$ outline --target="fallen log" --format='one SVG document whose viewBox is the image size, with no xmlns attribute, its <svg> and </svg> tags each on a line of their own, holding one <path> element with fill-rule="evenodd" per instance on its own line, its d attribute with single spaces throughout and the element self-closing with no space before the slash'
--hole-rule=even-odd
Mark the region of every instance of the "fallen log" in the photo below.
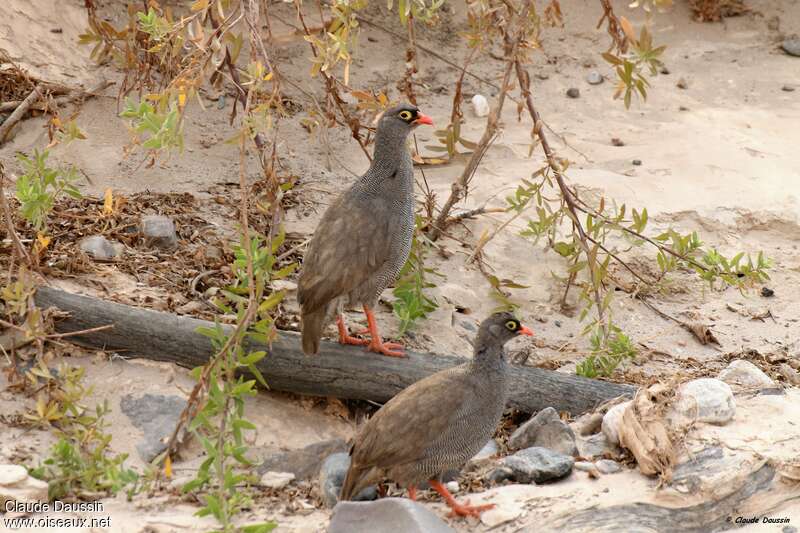
<svg viewBox="0 0 800 533">
<path fill-rule="evenodd" d="M 303 394 L 385 402 L 407 386 L 435 372 L 463 363 L 464 359 L 452 356 L 409 353 L 407 358 L 393 358 L 367 352 L 362 348 L 323 341 L 319 355 L 307 356 L 300 349 L 299 334 L 292 332 L 282 332 L 271 347 L 256 344 L 251 348 L 267 350 L 268 355 L 257 364 L 271 389 Z M 212 327 L 212 322 L 119 304 L 42 286 L 35 294 L 36 305 L 41 308 L 54 307 L 70 314 L 67 318 L 57 321 L 55 326 L 58 333 L 68 333 L 113 324 L 113 328 L 70 337 L 72 341 L 128 355 L 169 362 L 190 368 L 203 365 L 214 352 L 209 339 L 195 332 L 199 326 Z M 528 412 L 535 412 L 549 406 L 575 414 L 584 412 L 609 399 L 624 395 L 633 395 L 634 386 L 607 382 L 530 367 L 511 366 L 510 406 Z"/>
</svg>

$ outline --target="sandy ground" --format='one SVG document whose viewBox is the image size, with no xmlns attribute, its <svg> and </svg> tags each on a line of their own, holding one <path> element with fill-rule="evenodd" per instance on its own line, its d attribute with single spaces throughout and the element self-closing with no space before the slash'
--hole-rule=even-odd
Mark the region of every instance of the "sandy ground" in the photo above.
<svg viewBox="0 0 800 533">
<path fill-rule="evenodd" d="M 690 334 L 622 295 L 614 302 L 614 318 L 635 341 L 646 347 L 624 375 L 639 382 L 669 376 L 711 375 L 726 365 L 726 354 L 747 353 L 769 373 L 771 354 L 800 355 L 800 181 L 800 127 L 800 61 L 778 50 L 782 36 L 800 32 L 800 2 L 759 1 L 759 13 L 712 24 L 693 23 L 684 1 L 656 19 L 655 40 L 668 46 L 664 60 L 671 73 L 653 78 L 648 103 L 634 103 L 630 110 L 611 100 L 613 73 L 598 55 L 607 45 L 607 34 L 594 28 L 601 11 L 597 2 L 564 0 L 565 29 L 544 29 L 544 54 L 535 54 L 531 70 L 539 112 L 558 135 L 549 136 L 560 156 L 570 158 L 569 178 L 585 192 L 648 209 L 654 231 L 671 226 L 683 231 L 698 230 L 704 240 L 725 252 L 762 250 L 774 261 L 769 284 L 776 294 L 770 299 L 732 289 L 713 291 L 688 277 L 677 276 L 674 290 L 657 298 L 658 306 L 675 317 L 693 317 L 713 325 L 721 347 L 700 346 Z M 203 198 L 213 186 L 238 181 L 238 155 L 223 141 L 232 134 L 228 121 L 232 98 L 222 110 L 208 100 L 205 111 L 193 105 L 187 119 L 186 151 L 147 169 L 138 154 L 125 159 L 122 147 L 130 137 L 111 89 L 84 104 L 77 121 L 89 139 L 52 150 L 56 159 L 80 166 L 92 181 L 80 185 L 86 194 L 99 195 L 109 186 L 119 193 L 189 191 Z M 531 353 L 529 363 L 571 370 L 584 354 L 588 342 L 579 335 L 582 324 L 558 310 L 563 286 L 550 275 L 565 271 L 561 259 L 516 235 L 526 222 L 520 218 L 486 247 L 485 259 L 496 274 L 530 287 L 512 291 L 523 321 L 531 323 L 538 337 L 510 347 Z M 72 0 L 40 10 L 22 0 L 9 0 L 0 9 L 4 48 L 39 76 L 90 88 L 103 79 L 118 80 L 115 70 L 90 64 L 87 49 L 73 44 L 86 25 L 80 1 Z M 299 125 L 303 111 L 281 124 L 278 151 L 284 172 L 298 175 L 299 207 L 287 212 L 286 230 L 309 235 L 332 196 L 347 185 L 368 166 L 363 154 L 344 131 L 330 131 L 330 142 L 336 157 L 326 169 L 326 148 Z M 477 321 L 493 307 L 487 283 L 475 266 L 464 262 L 469 252 L 454 240 L 444 239 L 441 245 L 454 254 L 449 260 L 430 255 L 446 278 L 432 292 L 440 308 L 416 329 L 411 347 L 437 353 L 469 354 L 471 350 L 462 321 Z M 483 205 L 500 206 L 518 182 L 543 164 L 539 151 L 527 158 L 530 121 L 519 122 L 511 102 L 503 116 L 503 132 L 478 169 L 465 209 Z M 262 393 L 248 411 L 260 427 L 256 445 L 271 449 L 290 449 L 333 436 L 350 436 L 354 425 L 314 408 L 298 407 L 296 398 Z M 122 391 L 185 393 L 191 383 L 184 370 L 84 355 L 74 361 L 88 367 L 97 398 L 115 398 Z M 364 25 L 361 42 L 380 52 L 357 58 L 351 74 L 355 87 L 397 92 L 394 85 L 403 73 L 402 42 L 373 27 Z M 421 52 L 419 77 L 430 90 L 419 90 L 420 108 L 443 126 L 448 120 L 456 70 Z M 537 500 L 526 519 L 536 519 L 539 504 L 565 510 L 585 496 L 585 482 L 574 477 L 551 487 L 519 487 L 520 497 Z M 419 42 L 459 61 L 466 55 L 456 33 L 464 17 L 454 12 L 442 23 L 450 32 L 419 31 Z M 4 159 L 46 144 L 45 121 L 40 118 L 25 121 L 0 151 Z M 41 453 L 50 436 L 33 432 L 22 435 L 3 429 L 0 459 Z M 284 73 L 306 85 L 308 45 L 299 39 L 275 51 Z M 604 506 L 621 501 L 616 489 L 643 479 L 632 473 L 596 482 L 590 490 Z M 427 180 L 442 202 L 462 165 L 424 168 Z M 506 220 L 504 214 L 469 221 L 454 230 L 455 236 L 469 242 Z M 112 416 L 115 450 L 132 452 L 136 431 L 117 410 Z M 306 516 L 281 516 L 283 530 L 312 531 L 322 528 L 328 514 L 317 510 Z M 157 530 L 169 531 L 201 526 L 172 508 L 152 514 L 178 521 Z M 485 124 L 466 107 L 464 136 L 476 141 Z M 464 93 L 493 96 L 492 88 L 467 77 Z M 500 66 L 487 60 L 471 68 L 486 78 L 497 78 Z M 390 27 L 396 20 L 375 4 L 366 15 Z M 593 87 L 584 80 L 590 69 L 601 71 L 608 81 Z M 643 15 L 616 1 L 617 9 L 638 25 Z M 397 324 L 389 309 L 382 309 L 378 318 L 390 331 Z M 421 147 L 436 141 L 431 130 L 418 129 L 417 139 Z M 4 391 L 0 396 L 4 409 L 19 408 L 17 400 Z M 274 7 L 285 22 L 294 21 L 290 6 Z M 564 95 L 568 87 L 579 87 L 582 97 L 571 100 Z M 112 507 L 124 517 L 132 508 L 118 500 Z M 258 165 L 250 158 L 249 175 L 255 179 Z M 456 306 L 472 309 L 470 317 L 456 312 Z M 625 146 L 612 146 L 611 137 L 621 138 Z M 649 249 L 629 253 L 654 257 Z M 784 84 L 798 88 L 793 92 L 781 91 Z M 688 88 L 675 87 L 682 77 Z"/>
</svg>

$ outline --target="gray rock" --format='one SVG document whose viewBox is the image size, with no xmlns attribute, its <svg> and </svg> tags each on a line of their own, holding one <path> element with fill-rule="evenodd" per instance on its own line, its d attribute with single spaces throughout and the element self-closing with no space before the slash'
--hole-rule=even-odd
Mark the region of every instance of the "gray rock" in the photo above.
<svg viewBox="0 0 800 533">
<path fill-rule="evenodd" d="M 586 75 L 586 80 L 589 84 L 593 85 L 597 85 L 603 83 L 604 79 L 602 75 L 601 75 L 596 71 L 591 71 Z"/>
<path fill-rule="evenodd" d="M 328 529 L 328 533 L 456 533 L 453 529 L 435 514 L 422 505 L 406 498 L 385 498 L 372 502 L 340 502 L 334 509 Z"/>
<path fill-rule="evenodd" d="M 79 243 L 80 250 L 87 254 L 92 258 L 99 261 L 111 261 L 121 256 L 124 252 L 124 245 L 118 242 L 109 240 L 101 235 L 93 235 L 83 238 Z"/>
<path fill-rule="evenodd" d="M 781 46 L 784 51 L 788 54 L 793 56 L 800 57 L 800 38 L 795 37 L 784 40 Z"/>
<path fill-rule="evenodd" d="M 701 378 L 683 384 L 678 391 L 678 398 L 673 407 L 675 412 L 689 420 L 718 424 L 725 424 L 735 416 L 736 406 L 732 391 L 728 384 L 717 379 L 709 378 Z"/>
<path fill-rule="evenodd" d="M 178 245 L 178 240 L 173 220 L 167 216 L 157 215 L 142 216 L 140 229 L 146 246 L 152 248 L 171 249 Z"/>
<path fill-rule="evenodd" d="M 156 457 L 166 449 L 166 440 L 172 433 L 187 402 L 183 397 L 147 394 L 136 399 L 131 393 L 120 398 L 120 407 L 122 412 L 126 414 L 133 424 L 144 433 L 143 439 L 135 446 L 143 461 L 148 463 Z"/>
<path fill-rule="evenodd" d="M 295 475 L 290 472 L 279 472 L 269 471 L 262 475 L 261 477 L 259 485 L 269 488 L 281 489 L 285 487 L 295 479 Z"/>
<path fill-rule="evenodd" d="M 513 470 L 510 468 L 501 466 L 501 467 L 496 468 L 489 473 L 486 479 L 490 482 L 496 484 L 512 479 L 514 474 Z"/>
<path fill-rule="evenodd" d="M 621 471 L 622 468 L 620 464 L 615 461 L 607 459 L 603 459 L 596 462 L 595 464 L 597 468 L 601 473 L 606 474 L 612 474 Z"/>
<path fill-rule="evenodd" d="M 532 447 L 517 452 L 503 459 L 502 464 L 513 471 L 513 480 L 522 483 L 538 483 L 563 478 L 571 472 L 574 462 L 572 457 L 541 447 Z"/>
<path fill-rule="evenodd" d="M 634 166 L 640 166 L 642 165 L 642 161 L 639 159 L 635 159 L 631 161 Z"/>
<path fill-rule="evenodd" d="M 590 460 L 607 456 L 616 456 L 620 451 L 618 447 L 609 443 L 605 435 L 601 432 L 587 437 L 578 437 L 576 441 L 578 448 L 579 456 L 585 459 Z"/>
<path fill-rule="evenodd" d="M 334 453 L 348 450 L 347 444 L 343 439 L 337 438 L 314 443 L 302 449 L 283 452 L 267 457 L 258 468 L 259 475 L 263 475 L 269 471 L 290 472 L 294 474 L 296 479 L 303 480 L 315 478 L 319 473 L 321 464 L 325 458 Z"/>
<path fill-rule="evenodd" d="M 571 98 L 579 98 L 580 94 L 579 89 L 575 88 L 570 88 L 566 91 L 566 95 Z"/>
<path fill-rule="evenodd" d="M 795 87 L 790 85 L 784 85 L 783 84 L 782 89 L 784 92 L 791 92 L 795 91 Z"/>
<path fill-rule="evenodd" d="M 787 525 L 782 528 L 782 533 L 797 533 L 798 531 L 798 529 L 796 527 Z"/>
<path fill-rule="evenodd" d="M 631 403 L 631 401 L 627 401 L 611 407 L 604 416 L 601 427 L 603 433 L 610 444 L 617 445 L 619 444 L 619 435 L 618 431 L 623 413 Z"/>
<path fill-rule="evenodd" d="M 681 89 L 688 89 L 688 83 L 684 77 L 680 78 L 676 84 L 677 87 Z"/>
<path fill-rule="evenodd" d="M 748 360 L 733 360 L 728 366 L 719 373 L 718 378 L 728 384 L 746 389 L 758 389 L 775 387 L 774 381 L 755 365 Z"/>
<path fill-rule="evenodd" d="M 338 452 L 327 457 L 320 467 L 319 478 L 319 486 L 323 501 L 327 507 L 332 508 L 337 504 L 339 496 L 350 462 L 349 454 L 344 452 Z M 378 496 L 376 486 L 364 488 L 354 499 L 354 501 L 375 500 Z"/>
<path fill-rule="evenodd" d="M 470 461 L 474 463 L 483 461 L 492 457 L 499 453 L 499 448 L 496 441 L 494 439 L 490 439 L 484 446 Z"/>
<path fill-rule="evenodd" d="M 509 449 L 516 450 L 537 446 L 546 448 L 566 455 L 575 456 L 578 452 L 575 440 L 575 435 L 571 428 L 564 422 L 560 418 L 557 411 L 551 407 L 547 407 L 517 429 L 508 440 Z"/>
</svg>

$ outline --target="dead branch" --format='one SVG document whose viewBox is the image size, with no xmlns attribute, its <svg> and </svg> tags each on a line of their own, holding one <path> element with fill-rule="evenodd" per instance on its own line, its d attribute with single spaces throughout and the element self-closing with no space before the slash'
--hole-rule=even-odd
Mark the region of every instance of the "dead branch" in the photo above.
<svg viewBox="0 0 800 533">
<path fill-rule="evenodd" d="M 13 128 L 27 113 L 36 100 L 42 97 L 38 86 L 35 86 L 28 96 L 17 107 L 14 111 L 0 126 L 0 146 L 4 143 L 7 136 Z"/>
<path fill-rule="evenodd" d="M 505 33 L 506 44 L 505 48 L 506 64 L 503 80 L 496 105 L 490 112 L 484 132 L 468 163 L 460 176 L 452 185 L 450 194 L 433 224 L 429 234 L 430 240 L 434 241 L 438 239 L 449 215 L 450 211 L 455 204 L 466 196 L 468 189 L 468 185 L 478 166 L 496 135 L 499 121 L 508 89 L 515 58 L 521 42 L 525 38 L 524 25 L 531 7 L 531 1 L 527 0 L 522 14 L 517 17 L 517 25 L 516 34 L 512 40 L 509 29 Z"/>
</svg>

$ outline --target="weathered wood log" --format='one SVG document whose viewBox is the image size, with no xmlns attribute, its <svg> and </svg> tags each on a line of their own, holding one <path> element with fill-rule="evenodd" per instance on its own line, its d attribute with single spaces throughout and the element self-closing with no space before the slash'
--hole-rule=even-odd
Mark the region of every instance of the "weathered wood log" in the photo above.
<svg viewBox="0 0 800 533">
<path fill-rule="evenodd" d="M 409 385 L 433 373 L 465 362 L 461 357 L 410 353 L 406 358 L 394 358 L 366 352 L 361 348 L 323 341 L 319 355 L 307 356 L 300 349 L 299 335 L 292 332 L 282 332 L 271 347 L 257 346 L 252 348 L 266 350 L 269 354 L 257 364 L 271 389 L 310 395 L 369 400 L 383 403 Z M 41 308 L 55 307 L 69 313 L 69 317 L 56 322 L 56 330 L 62 334 L 112 324 L 113 328 L 72 337 L 71 341 L 155 360 L 172 362 L 185 367 L 196 367 L 207 362 L 213 351 L 209 340 L 195 331 L 200 326 L 213 326 L 208 321 L 138 308 L 44 287 L 37 289 L 34 302 Z M 584 412 L 607 400 L 623 395 L 632 395 L 635 390 L 632 386 L 589 379 L 536 368 L 513 366 L 511 372 L 510 405 L 523 411 L 534 412 L 549 406 L 575 414 Z"/>
</svg>

